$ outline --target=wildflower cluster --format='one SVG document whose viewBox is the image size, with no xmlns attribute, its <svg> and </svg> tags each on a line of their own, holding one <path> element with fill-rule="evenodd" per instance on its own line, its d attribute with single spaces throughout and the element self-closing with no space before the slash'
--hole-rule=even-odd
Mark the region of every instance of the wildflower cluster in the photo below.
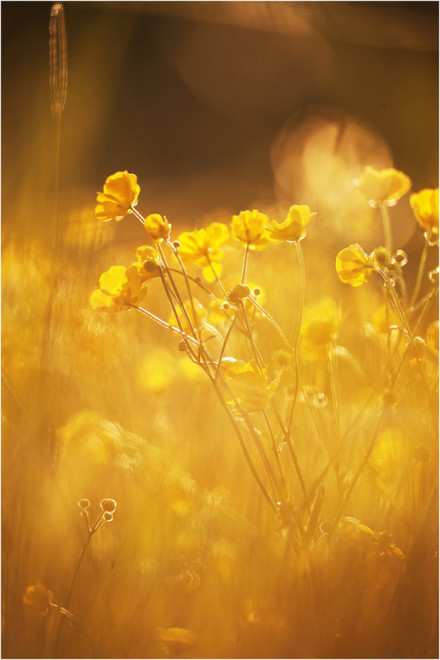
<svg viewBox="0 0 440 660">
<path fill-rule="evenodd" d="M 228 223 L 214 222 L 203 228 L 183 232 L 172 239 L 172 225 L 165 216 L 155 213 L 143 216 L 137 208 L 139 189 L 136 176 L 127 172 L 118 172 L 107 179 L 103 193 L 98 194 L 97 218 L 102 220 L 121 219 L 122 213 L 135 215 L 153 245 L 140 246 L 130 267 L 114 266 L 100 276 L 98 289 L 91 294 L 90 302 L 93 309 L 110 312 L 135 310 L 178 337 L 180 348 L 209 380 L 234 430 L 252 474 L 294 548 L 299 548 L 311 532 L 309 515 L 318 516 L 323 500 L 322 490 L 307 485 L 294 431 L 296 410 L 301 402 L 308 406 L 319 432 L 325 428 L 324 441 L 328 450 L 342 447 L 343 434 L 340 399 L 339 362 L 344 358 L 358 375 L 363 370 L 349 350 L 338 343 L 344 313 L 340 303 L 326 295 L 305 305 L 305 269 L 301 246 L 316 214 L 306 205 L 291 205 L 282 221 L 275 220 L 256 209 L 238 212 Z M 423 320 L 438 291 L 438 276 L 430 272 L 430 292 L 419 300 L 428 248 L 438 241 L 438 190 L 422 190 L 409 198 L 416 222 L 424 229 L 425 246 L 412 299 L 408 304 L 403 269 L 409 259 L 403 249 L 393 250 L 389 211 L 411 188 L 411 180 L 396 169 L 377 171 L 368 166 L 354 184 L 370 206 L 377 208 L 383 223 L 385 244 L 368 253 L 357 243 L 340 250 L 336 257 L 336 271 L 342 282 L 356 288 L 366 284 L 375 272 L 383 284 L 384 304 L 374 312 L 372 322 L 377 332 L 387 334 L 387 360 L 382 380 L 382 406 L 390 402 L 397 377 L 405 361 L 414 357 L 420 342 L 434 354 L 438 347 L 434 324 L 428 327 L 425 341 L 418 336 Z M 285 333 L 263 305 L 262 287 L 248 280 L 248 264 L 253 251 L 272 250 L 279 243 L 292 251 L 299 270 L 299 285 L 296 322 L 290 332 Z M 157 277 L 171 313 L 168 319 L 158 317 L 145 306 L 146 283 Z M 223 278 L 226 254 L 236 254 L 241 250 L 241 267 L 233 285 L 227 287 Z M 263 325 L 275 334 L 278 351 L 270 355 L 259 339 Z M 370 537 L 378 546 L 385 543 L 386 533 L 371 533 Z M 400 552 L 388 541 L 383 552 L 400 557 Z M 373 450 L 378 427 L 369 450 L 368 457 Z M 340 520 L 339 516 L 330 527 L 336 530 Z"/>
</svg>

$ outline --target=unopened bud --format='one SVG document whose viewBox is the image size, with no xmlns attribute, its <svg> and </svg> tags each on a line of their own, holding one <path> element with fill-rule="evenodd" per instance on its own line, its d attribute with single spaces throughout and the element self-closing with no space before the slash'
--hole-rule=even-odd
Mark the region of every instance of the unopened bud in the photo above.
<svg viewBox="0 0 440 660">
<path fill-rule="evenodd" d="M 112 513 L 116 510 L 117 504 L 117 503 L 114 499 L 106 498 L 101 501 L 100 504 L 101 509 L 106 512 Z"/>
<path fill-rule="evenodd" d="M 391 263 L 391 256 L 390 252 L 386 247 L 380 246 L 373 251 L 372 255 L 374 263 L 380 268 L 388 268 Z"/>
<path fill-rule="evenodd" d="M 395 253 L 392 258 L 392 263 L 400 267 L 404 267 L 408 262 L 408 256 L 406 252 L 400 249 L 398 249 Z"/>
<path fill-rule="evenodd" d="M 432 270 L 428 273 L 428 277 L 431 283 L 435 285 L 438 285 L 439 281 L 439 267 L 437 267 L 433 270 Z"/>
</svg>

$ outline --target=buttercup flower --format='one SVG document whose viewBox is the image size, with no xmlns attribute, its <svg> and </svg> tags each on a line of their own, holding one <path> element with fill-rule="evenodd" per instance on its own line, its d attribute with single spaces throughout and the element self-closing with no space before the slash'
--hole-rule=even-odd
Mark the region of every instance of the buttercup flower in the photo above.
<svg viewBox="0 0 440 660">
<path fill-rule="evenodd" d="M 151 214 L 146 217 L 144 223 L 144 227 L 149 235 L 155 242 L 160 243 L 164 240 L 166 240 L 170 237 L 171 229 L 171 225 L 168 221 L 166 217 L 159 214 Z"/>
<path fill-rule="evenodd" d="M 363 249 L 357 244 L 352 244 L 339 252 L 336 258 L 336 270 L 341 281 L 355 287 L 362 285 L 369 279 L 373 268 L 373 261 L 371 257 L 365 253 Z"/>
<path fill-rule="evenodd" d="M 182 259 L 186 263 L 192 263 L 203 268 L 203 273 L 206 280 L 212 282 L 215 278 L 212 268 L 218 277 L 222 274 L 222 266 L 220 262 L 223 257 L 223 253 L 220 249 L 229 239 L 229 231 L 227 226 L 221 223 L 214 222 L 205 228 L 188 232 L 184 232 L 177 238 L 180 244 L 179 253 Z"/>
<path fill-rule="evenodd" d="M 354 529 L 360 533 L 375 545 L 377 554 L 380 558 L 385 557 L 402 559 L 406 558 L 404 554 L 395 544 L 389 531 L 376 532 L 367 526 L 359 522 L 358 519 L 346 517 L 344 520 L 355 525 Z"/>
<path fill-rule="evenodd" d="M 231 223 L 232 235 L 233 238 L 242 242 L 242 243 L 251 245 L 255 247 L 265 247 L 269 242 L 269 233 L 266 228 L 269 221 L 267 216 L 254 209 L 251 211 L 247 210 L 233 216 Z"/>
<path fill-rule="evenodd" d="M 302 240 L 306 235 L 307 226 L 316 213 L 312 213 L 307 205 L 295 205 L 290 207 L 286 218 L 284 222 L 280 223 L 273 221 L 268 225 L 270 239 L 277 242 L 284 241 L 290 242 Z"/>
<path fill-rule="evenodd" d="M 301 350 L 304 356 L 310 359 L 319 359 L 324 357 L 338 333 L 341 322 L 341 313 L 338 305 L 332 298 L 328 297 L 315 303 L 309 304 L 304 308 L 303 317 L 300 334 L 301 342 Z"/>
<path fill-rule="evenodd" d="M 45 587 L 39 580 L 35 584 L 27 587 L 22 599 L 23 606 L 27 615 L 35 617 L 43 617 L 47 615 L 53 596 L 52 592 Z"/>
<path fill-rule="evenodd" d="M 428 327 L 426 335 L 426 342 L 429 348 L 438 356 L 439 354 L 439 322 L 438 320 L 431 323 Z"/>
<path fill-rule="evenodd" d="M 255 361 L 244 363 L 238 360 L 230 361 L 225 358 L 222 362 L 222 370 L 227 378 L 233 392 L 243 411 L 248 412 L 256 412 L 264 410 L 267 405 L 274 394 L 278 384 L 278 379 L 268 383 L 266 370 L 259 368 Z M 229 393 L 225 391 L 225 396 L 229 404 L 233 404 L 234 402 Z"/>
<path fill-rule="evenodd" d="M 427 233 L 428 239 L 434 242 L 438 241 L 439 233 L 439 188 L 435 189 L 424 189 L 417 193 L 413 193 L 410 197 L 410 203 L 416 219 L 418 223 Z"/>
<path fill-rule="evenodd" d="M 355 184 L 359 191 L 367 197 L 368 202 L 372 207 L 376 207 L 382 204 L 386 206 L 394 206 L 398 201 L 411 188 L 411 180 L 402 172 L 392 168 L 380 170 L 376 170 L 369 166 L 367 166 Z"/>
<path fill-rule="evenodd" d="M 208 313 L 207 311 L 200 301 L 193 297 L 191 302 L 190 300 L 186 300 L 183 305 L 186 312 L 189 318 L 194 325 L 199 325 L 203 324 L 207 317 Z M 186 317 L 179 306 L 176 311 L 185 333 L 190 333 L 191 329 L 188 325 Z M 168 320 L 171 325 L 176 326 L 176 320 L 173 312 L 171 313 Z"/>
<path fill-rule="evenodd" d="M 140 191 L 140 187 L 137 183 L 137 176 L 124 171 L 115 173 L 107 178 L 102 193 L 97 193 L 97 205 L 95 211 L 98 220 L 107 221 L 113 219 L 119 221 L 123 219 L 125 215 L 131 212 L 131 207 L 136 205 Z"/>
<path fill-rule="evenodd" d="M 389 304 L 384 304 L 377 308 L 372 315 L 371 320 L 371 325 L 374 330 L 379 334 L 384 333 L 388 333 L 390 326 L 395 325 L 399 325 L 399 318 L 393 308 Z"/>
<path fill-rule="evenodd" d="M 137 270 L 142 284 L 143 283 L 159 276 L 161 271 L 159 254 L 157 252 L 153 247 L 144 245 L 137 248 L 136 253 L 137 261 L 132 264 Z"/>
<path fill-rule="evenodd" d="M 141 288 L 141 280 L 136 266 L 132 266 L 128 269 L 121 266 L 112 266 L 110 269 L 102 274 L 99 280 L 100 288 L 95 290 L 90 297 L 90 303 L 93 309 L 111 312 L 120 311 L 129 309 L 130 305 L 137 305 L 146 293 L 146 289 Z"/>
</svg>

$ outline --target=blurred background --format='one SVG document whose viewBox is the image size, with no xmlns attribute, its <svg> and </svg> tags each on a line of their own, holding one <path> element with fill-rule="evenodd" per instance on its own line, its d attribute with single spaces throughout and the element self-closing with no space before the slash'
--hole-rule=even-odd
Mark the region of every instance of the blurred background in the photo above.
<svg viewBox="0 0 440 660">
<path fill-rule="evenodd" d="M 356 174 L 365 163 L 380 167 L 392 164 L 410 176 L 415 190 L 436 185 L 438 173 L 438 8 L 437 2 L 66 2 L 65 7 L 69 63 L 67 102 L 62 116 L 60 182 L 62 215 L 82 205 L 92 205 L 108 174 L 124 169 L 136 173 L 142 186 L 140 211 L 165 213 L 176 222 L 197 223 L 201 215 L 221 209 L 236 211 L 255 205 L 306 203 L 320 211 L 337 212 L 342 198 L 335 199 L 335 190 L 341 182 L 341 169 Z M 17 190 L 23 185 L 41 210 L 44 206 L 50 139 L 48 25 L 51 2 L 6 2 L 2 4 L 2 100 L 3 212 L 4 231 L 17 227 Z"/>
</svg>

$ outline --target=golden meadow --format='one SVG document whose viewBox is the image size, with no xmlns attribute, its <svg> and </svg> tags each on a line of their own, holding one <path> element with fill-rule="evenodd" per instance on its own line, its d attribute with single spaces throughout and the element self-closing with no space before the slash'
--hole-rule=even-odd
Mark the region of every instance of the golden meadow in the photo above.
<svg viewBox="0 0 440 660">
<path fill-rule="evenodd" d="M 63 217 L 58 198 L 59 131 L 68 87 L 63 7 L 57 3 L 51 13 L 51 104 L 53 123 L 51 242 L 31 232 L 26 238 L 3 241 L 2 643 L 4 657 L 53 658 L 283 657 L 314 658 L 436 657 L 438 650 L 438 238 L 438 188 L 413 189 L 409 175 L 388 164 L 364 162 L 340 172 L 341 204 L 346 203 L 360 233 L 349 242 L 331 233 L 336 217 L 318 214 L 305 198 L 286 205 L 214 213 L 186 228 L 150 206 L 137 172 L 109 171 L 95 200 Z M 408 255 L 398 238 L 399 210 L 404 207 L 419 248 Z M 366 249 L 369 230 L 378 239 L 373 249 Z M 22 212 L 32 214 L 32 200 L 23 199 Z"/>
</svg>

